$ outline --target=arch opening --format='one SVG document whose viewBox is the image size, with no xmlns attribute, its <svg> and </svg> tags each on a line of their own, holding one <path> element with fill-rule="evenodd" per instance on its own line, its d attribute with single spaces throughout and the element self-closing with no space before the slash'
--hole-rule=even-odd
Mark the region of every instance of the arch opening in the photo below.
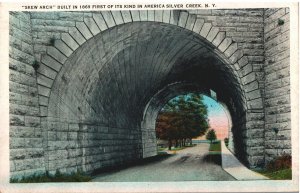
<svg viewBox="0 0 300 193">
<path fill-rule="evenodd" d="M 167 148 L 171 151 L 171 147 L 175 148 L 179 145 L 184 147 L 201 143 L 209 143 L 206 138 L 207 133 L 211 130 L 214 130 L 216 136 L 215 140 L 220 141 L 227 141 L 226 144 L 228 147 L 228 138 L 230 135 L 230 147 L 233 151 L 232 144 L 231 127 L 232 123 L 231 116 L 226 104 L 217 102 L 215 95 L 211 90 L 213 96 L 209 96 L 204 94 L 195 92 L 178 95 L 166 102 L 158 112 L 157 114 L 155 126 L 157 142 L 157 148 L 163 151 Z"/>
</svg>

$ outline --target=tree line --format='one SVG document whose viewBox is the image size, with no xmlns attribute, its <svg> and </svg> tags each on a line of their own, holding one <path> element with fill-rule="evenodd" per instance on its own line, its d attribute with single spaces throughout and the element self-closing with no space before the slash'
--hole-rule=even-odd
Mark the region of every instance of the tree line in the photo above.
<svg viewBox="0 0 300 193">
<path fill-rule="evenodd" d="M 209 127 L 208 115 L 207 110 L 207 106 L 203 102 L 203 98 L 201 94 L 193 93 L 189 93 L 191 94 L 177 96 L 169 101 L 162 109 L 159 114 L 157 118 L 156 127 L 156 133 L 158 138 L 163 140 L 167 140 L 169 149 L 171 149 L 172 145 L 179 146 L 185 146 L 188 140 L 190 143 L 192 138 L 204 135 L 207 131 Z"/>
</svg>

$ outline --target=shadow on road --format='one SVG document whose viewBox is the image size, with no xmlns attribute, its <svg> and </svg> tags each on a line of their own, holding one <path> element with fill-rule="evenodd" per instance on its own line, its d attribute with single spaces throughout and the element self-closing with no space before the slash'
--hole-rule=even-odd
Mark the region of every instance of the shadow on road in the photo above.
<svg viewBox="0 0 300 193">
<path fill-rule="evenodd" d="M 203 157 L 203 162 L 217 164 L 215 165 L 220 165 L 222 164 L 221 155 L 222 154 L 208 154 Z"/>
<path fill-rule="evenodd" d="M 106 167 L 99 169 L 95 170 L 91 175 L 93 176 L 97 175 L 102 174 L 119 171 L 125 169 L 126 169 L 133 166 L 139 166 L 143 165 L 145 166 L 149 164 L 153 164 L 157 162 L 160 162 L 175 155 L 169 154 L 160 154 L 152 157 L 141 159 L 140 159 L 123 164 L 119 166 L 110 167 Z"/>
</svg>

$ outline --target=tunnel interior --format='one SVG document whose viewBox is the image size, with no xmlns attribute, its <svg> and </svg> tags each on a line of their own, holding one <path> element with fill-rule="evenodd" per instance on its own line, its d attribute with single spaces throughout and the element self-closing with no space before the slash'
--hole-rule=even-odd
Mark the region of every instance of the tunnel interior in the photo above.
<svg viewBox="0 0 300 193">
<path fill-rule="evenodd" d="M 246 162 L 245 145 L 243 141 L 243 130 L 245 123 L 246 102 L 240 82 L 232 65 L 226 62 L 226 58 L 209 42 L 199 35 L 180 27 L 156 22 L 134 22 L 116 26 L 104 31 L 89 40 L 78 48 L 67 60 L 55 80 L 50 96 L 48 110 L 48 135 L 51 129 L 52 120 L 58 120 L 63 125 L 68 125 L 69 132 L 75 124 L 79 127 L 73 131 L 77 133 L 76 143 L 72 148 L 79 150 L 77 157 L 81 157 L 80 163 L 85 171 L 91 171 L 97 168 L 121 163 L 125 161 L 148 157 L 156 154 L 155 129 L 155 118 L 160 109 L 168 100 L 177 95 L 197 91 L 208 94 L 210 89 L 216 91 L 218 100 L 227 106 L 232 118 L 233 141 L 235 145 L 234 150 L 236 154 L 242 161 Z M 51 153 L 57 145 L 53 142 L 48 144 L 49 160 L 49 171 L 58 166 L 51 166 Z"/>
</svg>

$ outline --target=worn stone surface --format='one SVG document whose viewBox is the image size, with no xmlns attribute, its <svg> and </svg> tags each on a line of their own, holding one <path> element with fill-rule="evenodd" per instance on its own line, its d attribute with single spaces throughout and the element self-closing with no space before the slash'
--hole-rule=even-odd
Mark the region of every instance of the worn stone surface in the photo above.
<svg viewBox="0 0 300 193">
<path fill-rule="evenodd" d="M 273 11 L 266 9 L 241 9 L 237 10 L 165 10 L 81 12 L 10 12 L 10 141 L 11 155 L 10 159 L 12 176 L 15 177 L 48 171 L 53 174 L 56 169 L 68 173 L 79 170 L 90 172 L 103 167 L 121 164 L 140 158 L 156 155 L 155 117 L 168 97 L 193 90 L 205 93 L 210 88 L 217 92 L 218 100 L 226 105 L 232 117 L 231 146 L 240 160 L 251 167 L 259 166 L 283 152 L 289 153 L 291 149 L 290 139 L 289 60 L 289 14 L 287 9 L 277 9 Z M 173 90 L 166 90 L 166 95 L 158 95 L 159 91 L 176 82 L 188 82 L 196 85 L 183 84 Z M 274 144 L 273 126 L 280 129 L 276 139 L 283 142 L 279 145 Z M 36 72 L 32 66 L 35 60 L 40 65 Z M 284 25 L 278 27 L 278 17 L 285 21 Z"/>
<path fill-rule="evenodd" d="M 265 99 L 265 113 L 266 117 L 265 121 L 265 161 L 267 162 L 282 154 L 283 152 L 287 153 L 291 152 L 291 133 L 290 114 L 291 110 L 290 101 L 290 89 L 289 52 L 290 54 L 289 45 L 289 13 L 288 9 L 282 8 L 277 9 L 267 9 L 264 17 L 265 21 L 264 35 L 265 39 Z M 276 128 L 280 131 L 276 135 L 272 128 Z M 284 22 L 281 26 L 278 21 L 280 19 Z"/>
</svg>

